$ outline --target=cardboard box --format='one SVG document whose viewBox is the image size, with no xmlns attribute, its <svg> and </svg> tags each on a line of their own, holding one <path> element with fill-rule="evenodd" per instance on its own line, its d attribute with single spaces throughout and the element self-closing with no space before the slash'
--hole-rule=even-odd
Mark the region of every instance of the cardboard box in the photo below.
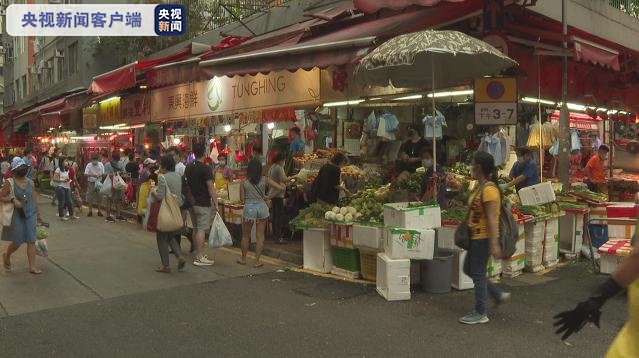
<svg viewBox="0 0 639 358">
<path fill-rule="evenodd" d="M 389 257 L 384 253 L 377 254 L 377 273 L 376 288 L 378 293 L 388 301 L 410 300 L 411 296 L 410 287 L 410 270 L 411 264 L 409 259 L 393 259 Z"/>
<path fill-rule="evenodd" d="M 388 228 L 385 234 L 385 252 L 390 258 L 397 259 L 412 259 L 421 260 L 433 258 L 435 245 L 435 231 L 431 229 L 419 230 L 415 230 L 399 228 Z"/>
<path fill-rule="evenodd" d="M 411 203 L 406 202 L 404 203 L 392 203 L 384 205 L 384 224 L 386 227 L 397 228 L 407 228 L 416 230 L 423 229 L 431 229 L 441 227 L 441 211 L 439 206 L 431 206 L 409 207 Z"/>
<path fill-rule="evenodd" d="M 382 227 L 373 226 L 357 225 L 358 224 L 352 226 L 352 238 L 353 246 L 357 248 L 361 248 L 374 250 L 379 251 L 383 250 L 383 246 L 384 230 Z"/>
<path fill-rule="evenodd" d="M 333 266 L 332 252 L 331 251 L 329 229 L 307 229 L 303 231 L 303 265 L 304 269 L 325 273 L 329 273 Z"/>
</svg>

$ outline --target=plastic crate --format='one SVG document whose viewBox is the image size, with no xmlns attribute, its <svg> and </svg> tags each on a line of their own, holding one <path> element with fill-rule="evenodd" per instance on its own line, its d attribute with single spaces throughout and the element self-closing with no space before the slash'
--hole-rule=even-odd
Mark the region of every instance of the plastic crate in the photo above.
<svg viewBox="0 0 639 358">
<path fill-rule="evenodd" d="M 344 248 L 338 247 L 333 246 L 333 265 L 339 268 L 347 270 L 353 272 L 358 272 L 360 268 L 360 259 L 359 250 L 355 249 Z"/>
<path fill-rule="evenodd" d="M 366 280 L 374 282 L 376 281 L 377 271 L 377 252 L 375 251 L 364 250 L 360 250 L 360 258 L 361 276 Z"/>
</svg>

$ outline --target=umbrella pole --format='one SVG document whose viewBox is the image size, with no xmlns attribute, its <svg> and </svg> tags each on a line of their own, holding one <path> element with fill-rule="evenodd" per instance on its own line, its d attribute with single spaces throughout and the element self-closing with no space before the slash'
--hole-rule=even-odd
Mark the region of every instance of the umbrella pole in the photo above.
<svg viewBox="0 0 639 358">
<path fill-rule="evenodd" d="M 436 120 L 435 95 L 435 77 L 434 62 L 434 58 L 431 57 L 431 73 L 432 89 L 431 93 L 432 105 L 432 130 L 433 138 L 432 136 L 433 150 L 433 172 L 436 173 L 437 165 L 437 160 L 436 141 L 435 130 L 436 126 L 435 122 Z"/>
</svg>

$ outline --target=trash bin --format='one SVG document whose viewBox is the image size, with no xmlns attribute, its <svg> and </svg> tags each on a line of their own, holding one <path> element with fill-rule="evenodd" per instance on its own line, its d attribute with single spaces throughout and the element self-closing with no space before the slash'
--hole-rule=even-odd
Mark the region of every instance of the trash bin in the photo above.
<svg viewBox="0 0 639 358">
<path fill-rule="evenodd" d="M 429 293 L 446 293 L 451 291 L 452 276 L 453 253 L 451 250 L 439 249 L 435 257 L 431 260 L 425 260 L 421 261 L 421 282 L 422 290 Z"/>
</svg>

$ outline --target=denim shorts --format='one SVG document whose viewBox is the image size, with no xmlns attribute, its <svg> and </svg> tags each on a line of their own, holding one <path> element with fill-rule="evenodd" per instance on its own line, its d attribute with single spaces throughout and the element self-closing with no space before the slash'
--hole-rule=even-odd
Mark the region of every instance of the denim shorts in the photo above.
<svg viewBox="0 0 639 358">
<path fill-rule="evenodd" d="M 254 221 L 266 219 L 269 217 L 269 210 L 267 205 L 263 202 L 259 203 L 246 203 L 243 210 L 243 217 L 244 221 Z"/>
</svg>

